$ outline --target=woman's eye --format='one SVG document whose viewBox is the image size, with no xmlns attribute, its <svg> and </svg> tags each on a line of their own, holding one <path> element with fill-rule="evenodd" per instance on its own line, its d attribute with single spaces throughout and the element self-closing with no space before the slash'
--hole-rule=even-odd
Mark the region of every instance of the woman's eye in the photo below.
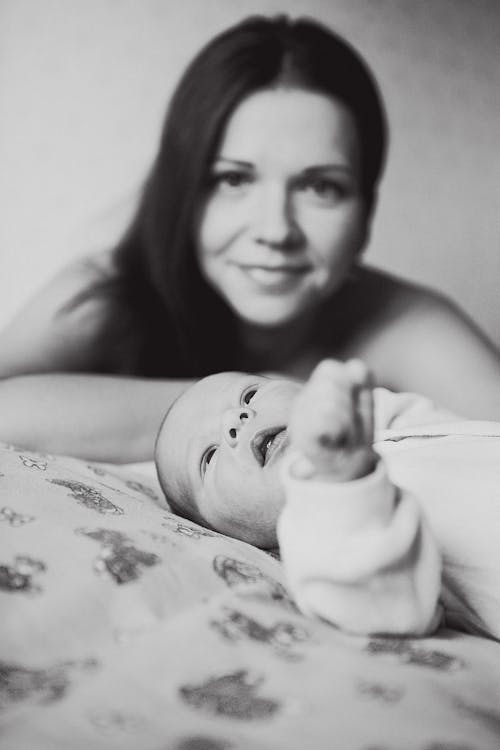
<svg viewBox="0 0 500 750">
<path fill-rule="evenodd" d="M 212 446 L 206 450 L 202 457 L 201 464 L 201 474 L 203 478 L 208 466 L 212 460 L 217 450 L 217 446 Z"/>
<path fill-rule="evenodd" d="M 252 400 L 256 394 L 258 390 L 258 386 L 253 386 L 246 389 L 243 393 L 241 397 L 241 405 L 249 405 Z"/>
<path fill-rule="evenodd" d="M 234 191 L 247 185 L 251 182 L 251 176 L 245 172 L 231 171 L 216 173 L 213 178 L 215 186 L 221 190 L 230 191 Z"/>
<path fill-rule="evenodd" d="M 325 201 L 331 203 L 340 199 L 345 192 L 342 186 L 338 183 L 330 179 L 324 178 L 306 178 L 299 185 L 300 189 L 320 201 Z"/>
</svg>

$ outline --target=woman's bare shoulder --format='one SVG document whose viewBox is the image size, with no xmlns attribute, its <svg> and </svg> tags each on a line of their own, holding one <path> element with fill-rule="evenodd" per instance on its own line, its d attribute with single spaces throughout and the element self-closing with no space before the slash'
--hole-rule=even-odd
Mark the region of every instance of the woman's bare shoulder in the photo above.
<svg viewBox="0 0 500 750">
<path fill-rule="evenodd" d="M 379 303 L 380 307 L 388 310 L 394 306 L 399 306 L 412 310 L 421 304 L 433 301 L 446 300 L 445 295 L 424 285 L 404 279 L 386 271 L 368 266 L 364 266 L 359 269 L 356 285 L 359 294 L 367 295 L 369 299 Z"/>
<path fill-rule="evenodd" d="M 362 308 L 369 314 L 365 322 L 367 331 L 381 334 L 405 329 L 409 326 L 418 326 L 423 321 L 428 322 L 431 317 L 459 319 L 465 321 L 466 317 L 457 305 L 446 294 L 433 288 L 398 277 L 385 271 L 368 267 L 364 267 L 360 272 L 356 287 L 355 297 Z"/>
<path fill-rule="evenodd" d="M 427 287 L 397 277 L 387 272 L 374 268 L 363 266 L 358 272 L 355 280 L 345 292 L 342 301 L 342 315 L 348 335 L 345 340 L 345 345 L 348 350 L 361 348 L 371 350 L 380 346 L 381 342 L 403 334 L 409 327 L 418 326 L 421 320 L 440 310 L 452 310 L 452 303 L 445 296 Z"/>
<path fill-rule="evenodd" d="M 104 298 L 90 294 L 86 297 L 85 292 L 113 276 L 113 261 L 111 252 L 102 252 L 80 258 L 67 265 L 37 291 L 21 308 L 0 334 L 0 377 L 33 372 L 77 369 L 91 365 L 94 341 L 106 314 L 107 305 Z"/>
<path fill-rule="evenodd" d="M 433 289 L 406 281 L 374 269 L 368 269 L 360 281 L 360 293 L 371 301 L 372 314 L 353 341 L 356 350 L 349 353 L 365 359 L 374 372 L 378 382 L 395 390 L 413 391 L 426 394 L 460 414 L 484 418 L 487 414 L 500 416 L 500 357 L 497 349 L 472 319 L 454 302 L 444 294 Z M 482 383 L 483 396 L 476 385 Z"/>
</svg>

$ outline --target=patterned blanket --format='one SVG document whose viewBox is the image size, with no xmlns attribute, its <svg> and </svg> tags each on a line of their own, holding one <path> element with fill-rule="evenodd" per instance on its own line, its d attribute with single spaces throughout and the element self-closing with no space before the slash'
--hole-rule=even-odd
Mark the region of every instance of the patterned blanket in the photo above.
<svg viewBox="0 0 500 750">
<path fill-rule="evenodd" d="M 93 464 L 66 457 L 30 453 L 0 445 L 0 747 L 4 750 L 282 750 L 497 750 L 500 746 L 500 643 L 446 629 L 429 639 L 354 638 L 299 613 L 286 589 L 279 560 L 247 544 L 208 531 L 169 512 L 155 479 L 146 479 L 129 468 Z"/>
</svg>

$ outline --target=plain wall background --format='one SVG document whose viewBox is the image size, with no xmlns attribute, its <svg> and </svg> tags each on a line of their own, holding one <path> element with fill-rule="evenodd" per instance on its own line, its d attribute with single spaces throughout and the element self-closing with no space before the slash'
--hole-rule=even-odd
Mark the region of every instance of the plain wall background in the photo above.
<svg viewBox="0 0 500 750">
<path fill-rule="evenodd" d="M 82 253 L 112 244 L 125 224 L 156 148 L 168 97 L 186 63 L 209 37 L 251 12 L 309 14 L 334 27 L 359 48 L 376 73 L 386 100 L 391 130 L 391 146 L 367 261 L 449 293 L 500 345 L 500 306 L 498 288 L 500 277 L 500 3 L 496 0 L 165 0 L 0 0 L 0 325 L 60 266 Z"/>
</svg>

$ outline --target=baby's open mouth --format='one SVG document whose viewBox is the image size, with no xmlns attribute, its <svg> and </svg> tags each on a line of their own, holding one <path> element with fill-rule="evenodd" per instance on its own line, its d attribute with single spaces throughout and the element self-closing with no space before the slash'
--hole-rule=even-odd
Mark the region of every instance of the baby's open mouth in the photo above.
<svg viewBox="0 0 500 750">
<path fill-rule="evenodd" d="M 254 436 L 251 442 L 252 451 L 261 466 L 268 465 L 287 443 L 287 432 L 285 426 L 280 426 L 260 431 Z"/>
</svg>

